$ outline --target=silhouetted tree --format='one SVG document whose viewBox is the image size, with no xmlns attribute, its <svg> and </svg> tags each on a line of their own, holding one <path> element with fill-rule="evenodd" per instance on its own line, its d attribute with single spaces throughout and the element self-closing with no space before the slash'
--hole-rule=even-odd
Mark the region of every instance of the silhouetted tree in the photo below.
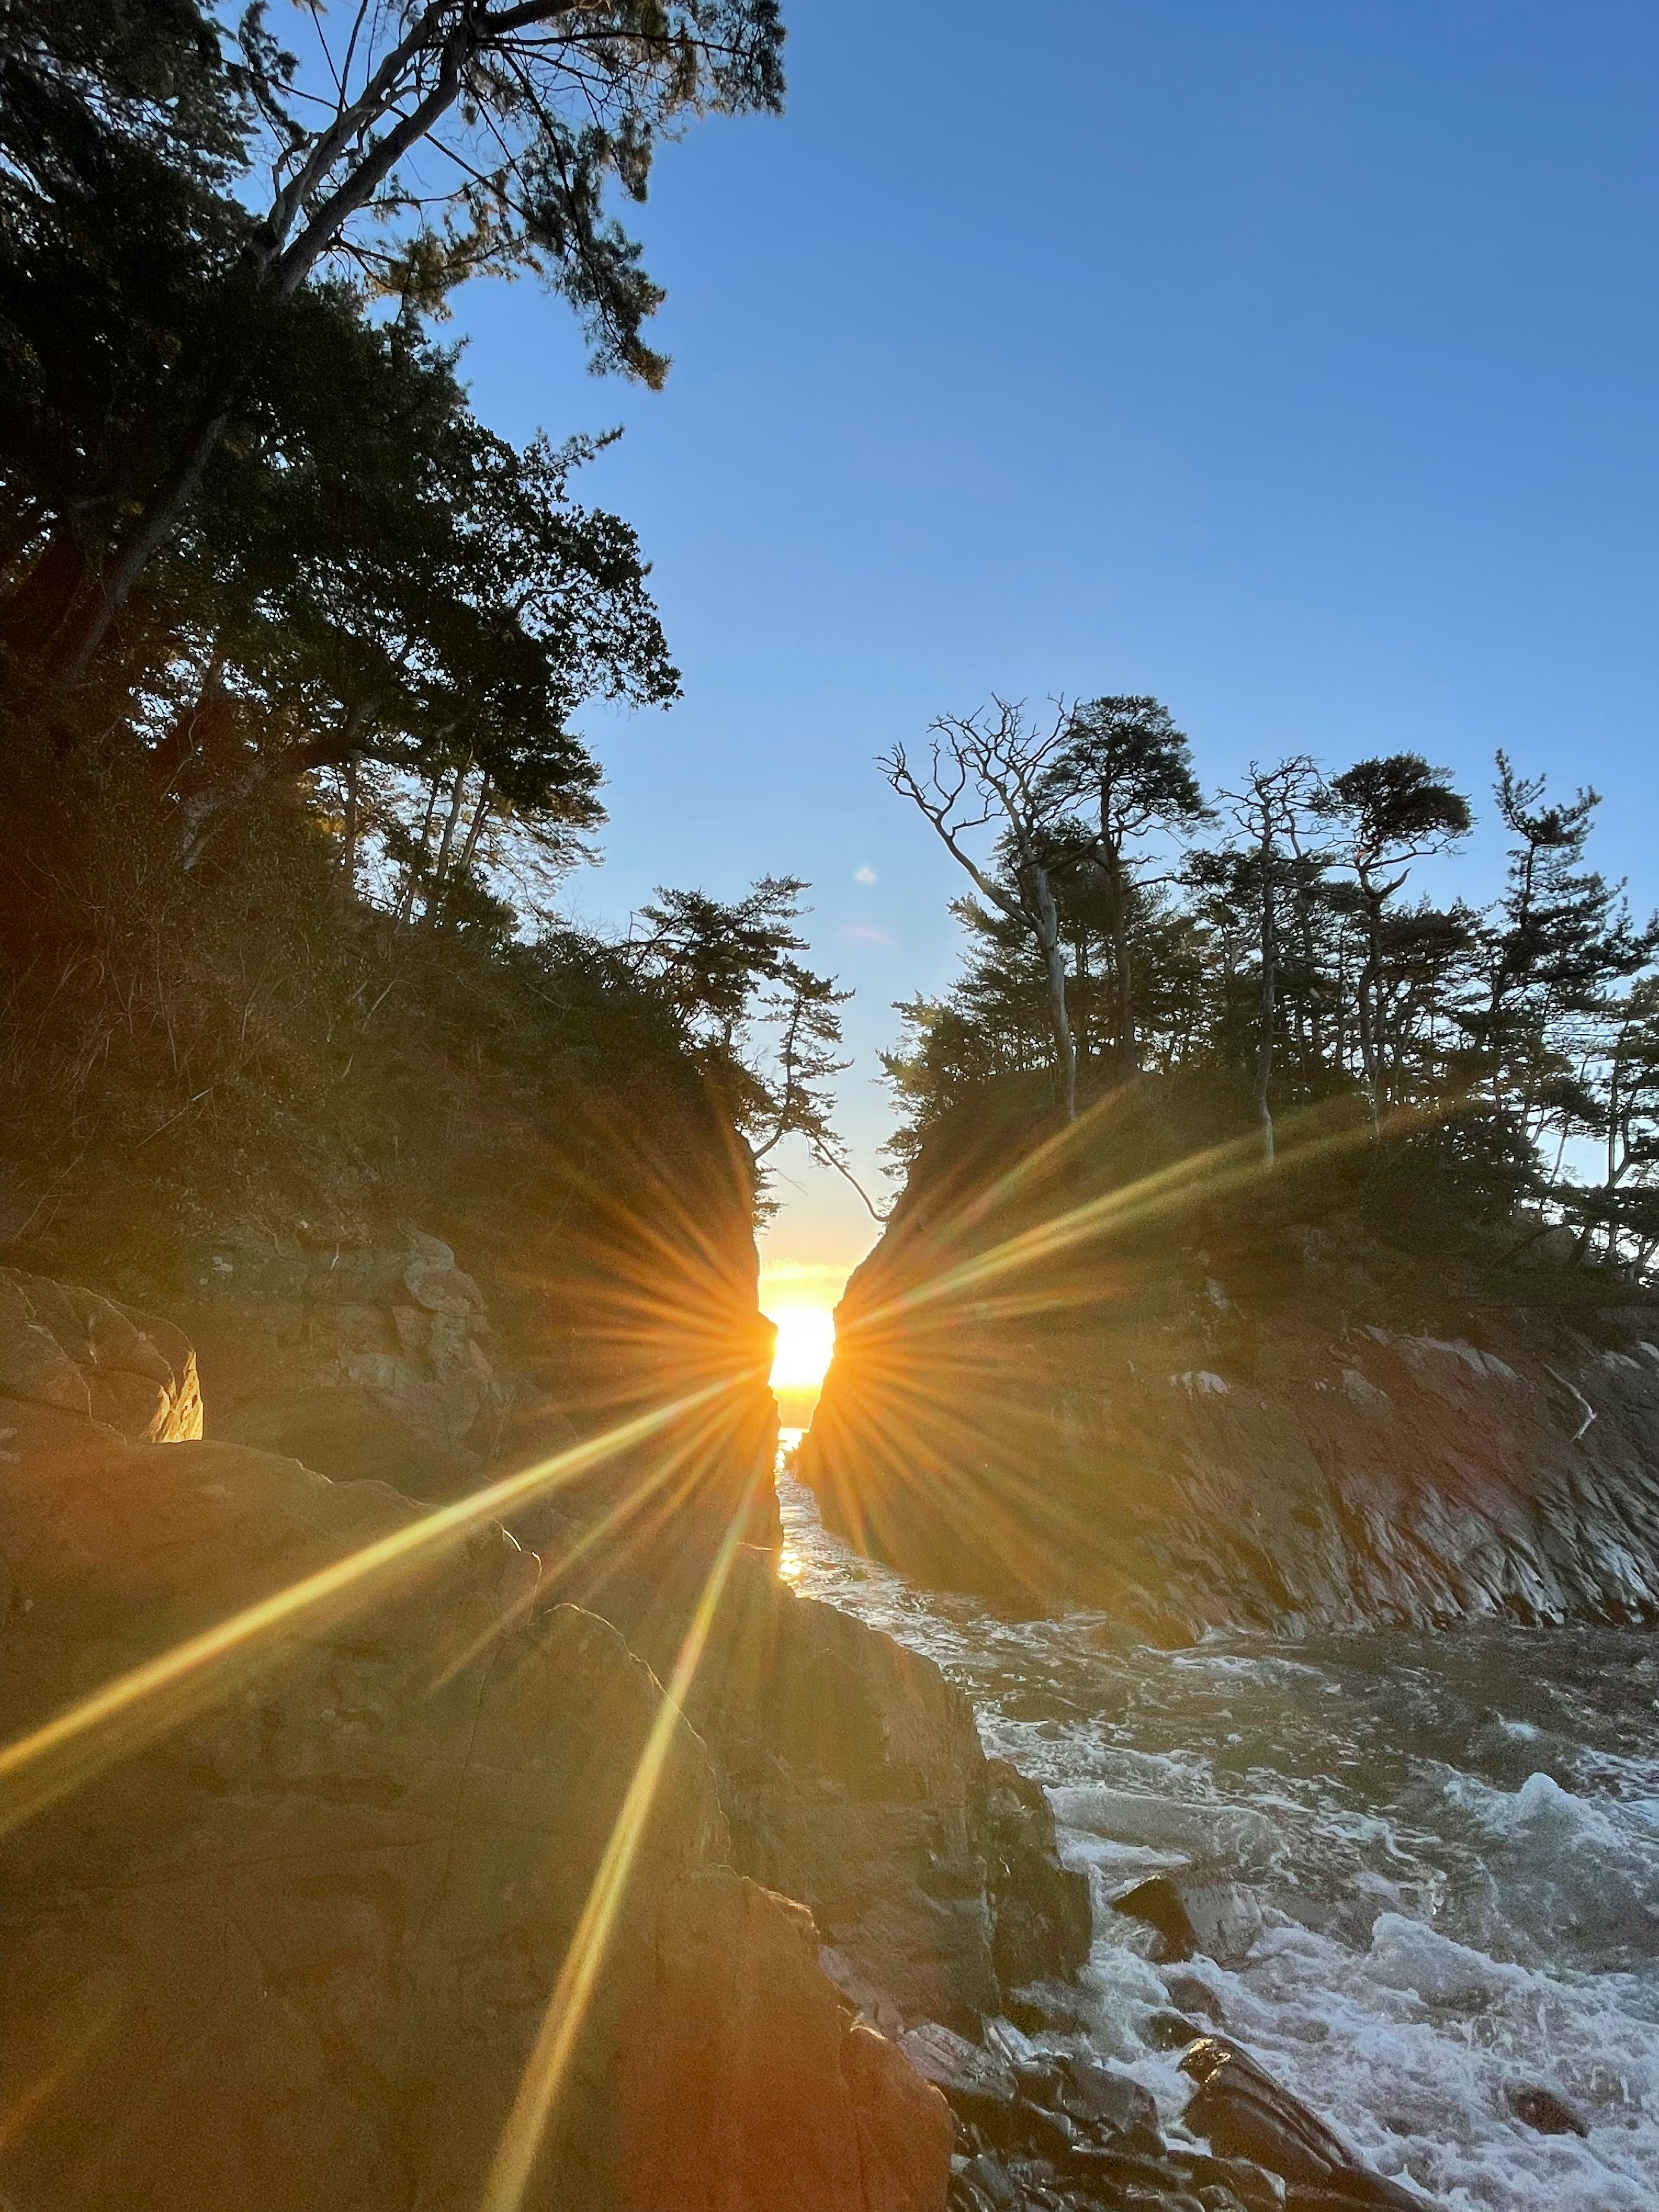
<svg viewBox="0 0 1659 2212">
<path fill-rule="evenodd" d="M 902 744 L 878 762 L 891 787 L 915 804 L 989 904 L 1032 934 L 1047 979 L 1056 1075 L 1066 1118 L 1074 1121 L 1077 1110 L 1076 1049 L 1067 1009 L 1065 956 L 1054 878 L 1057 860 L 1076 855 L 1055 851 L 1055 800 L 1048 779 L 1071 737 L 1071 718 L 1062 702 L 1048 732 L 1027 724 L 1021 707 L 994 698 L 990 708 L 965 717 L 942 716 L 934 723 L 927 767 L 914 768 Z M 998 833 L 1000 870 L 976 858 L 966 842 L 988 827 Z"/>
</svg>

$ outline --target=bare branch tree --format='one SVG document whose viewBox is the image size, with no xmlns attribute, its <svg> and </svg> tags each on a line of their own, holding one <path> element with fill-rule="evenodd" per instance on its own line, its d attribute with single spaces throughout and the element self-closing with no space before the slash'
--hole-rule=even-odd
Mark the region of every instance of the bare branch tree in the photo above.
<svg viewBox="0 0 1659 2212">
<path fill-rule="evenodd" d="M 1250 841 L 1257 879 L 1260 999 L 1255 1069 L 1255 1093 L 1266 1165 L 1272 1166 L 1275 1158 L 1275 1133 L 1269 1095 L 1273 1067 L 1279 950 L 1279 902 L 1284 885 L 1280 841 L 1296 842 L 1303 817 L 1320 804 L 1325 787 L 1316 763 L 1304 753 L 1266 769 L 1252 760 L 1243 791 L 1221 791 L 1236 822 Z"/>
<path fill-rule="evenodd" d="M 1077 1118 L 1076 1050 L 1067 1009 L 1065 956 L 1051 873 L 1056 862 L 1054 806 L 1043 790 L 1043 779 L 1073 735 L 1073 714 L 1059 700 L 1053 725 L 1046 735 L 1025 720 L 1023 706 L 994 696 L 990 706 L 966 717 L 941 716 L 932 726 L 927 765 L 914 768 L 902 744 L 877 763 L 894 790 L 914 803 L 987 901 L 1030 933 L 1042 959 L 1048 983 L 1055 1065 L 1068 1121 Z M 966 842 L 978 830 L 995 828 L 1008 861 L 1006 879 L 976 860 Z"/>
</svg>

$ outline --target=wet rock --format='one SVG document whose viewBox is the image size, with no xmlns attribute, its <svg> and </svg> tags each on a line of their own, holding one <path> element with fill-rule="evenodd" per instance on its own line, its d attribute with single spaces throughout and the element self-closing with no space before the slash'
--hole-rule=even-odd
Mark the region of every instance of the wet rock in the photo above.
<svg viewBox="0 0 1659 2212">
<path fill-rule="evenodd" d="M 1018 2192 L 1014 2180 L 1005 2167 L 988 2154 L 981 2154 L 966 2163 L 962 2178 L 997 2212 L 1010 2212 L 1018 2203 Z"/>
<path fill-rule="evenodd" d="M 1165 2051 L 1182 2049 L 1203 2037 L 1205 2031 L 1182 2014 L 1173 2011 L 1159 2010 L 1151 2014 L 1142 2024 L 1141 2032 L 1143 2038 L 1152 2048 Z"/>
<path fill-rule="evenodd" d="M 1173 2002 L 1177 2006 L 1209 2021 L 1213 2025 L 1225 2026 L 1225 2013 L 1219 1996 L 1198 1975 L 1171 1973 L 1164 1977 L 1165 1986 Z M 1206 2031 L 1200 2029 L 1194 2032 L 1201 2035 Z"/>
<path fill-rule="evenodd" d="M 830 1605 L 799 1596 L 775 1578 L 770 1557 L 756 1550 L 739 1556 L 686 1710 L 716 1760 L 739 1869 L 769 1887 L 803 1899 L 838 1960 L 837 1981 L 881 2025 L 937 2021 L 969 2034 L 1001 2009 L 1004 1971 L 1024 1980 L 1072 1973 L 1086 1959 L 1091 1930 L 1085 1879 L 1059 1865 L 1051 1808 L 1042 1789 L 1000 1762 L 987 1762 L 968 1700 L 932 1661 Z M 605 1593 L 604 1608 L 665 1670 L 684 1632 L 680 1615 L 660 1615 L 657 1592 Z"/>
<path fill-rule="evenodd" d="M 1237 1964 L 1246 1957 L 1262 1930 L 1261 1911 L 1248 1891 L 1231 1881 L 1192 1870 L 1182 1874 L 1158 1875 L 1139 1882 L 1111 1901 L 1114 1911 L 1153 1927 L 1158 1938 L 1153 1955 L 1161 1960 L 1184 1961 L 1201 1953 L 1224 1965 Z"/>
<path fill-rule="evenodd" d="M 1207 2203 L 1206 2191 L 1218 2191 L 1232 2199 L 1247 2212 L 1279 2212 L 1284 2200 L 1284 2184 L 1268 2170 L 1249 2160 L 1182 2154 L 1181 2162 L 1191 2187 Z"/>
<path fill-rule="evenodd" d="M 1575 2134 L 1583 2138 L 1589 2136 L 1588 2124 L 1559 2094 L 1541 2086 L 1512 2088 L 1509 2097 L 1510 2107 L 1518 2119 L 1536 2131 L 1547 2135 Z"/>
<path fill-rule="evenodd" d="M 1285 2212 L 1364 2212 L 1364 2208 L 1379 2208 L 1379 2212 L 1405 2212 L 1405 2208 L 1413 2208 L 1413 2212 L 1422 2212 L 1425 2201 L 1407 2190 L 1370 2173 L 1357 2172 L 1323 2186 L 1289 2185 L 1285 2198 Z"/>
<path fill-rule="evenodd" d="M 1013 2122 L 1021 2147 L 1036 2157 L 1045 2158 L 1063 2167 L 1079 2142 L 1079 2130 L 1076 2123 L 1066 2114 L 1022 2096 L 1017 2100 Z"/>
<path fill-rule="evenodd" d="M 1149 2149 L 1161 2148 L 1156 2103 L 1150 2092 L 1130 2076 L 1094 2061 L 1066 2053 L 1056 2061 L 1059 2081 L 1055 2100 L 1059 2108 L 1094 2136 Z"/>
<path fill-rule="evenodd" d="M 902 2034 L 898 2046 L 917 2075 L 939 2089 L 953 2110 L 994 2144 L 1009 2147 L 1023 2139 L 1018 2115 L 1018 2087 L 1012 2071 L 977 2046 L 939 2023 L 925 2023 Z"/>
<path fill-rule="evenodd" d="M 1184 2124 L 1225 2156 L 1242 2158 L 1280 2176 L 1291 2188 L 1354 2206 L 1377 2207 L 1379 2212 L 1423 2212 L 1425 2199 L 1361 2166 L 1340 2139 L 1237 2045 L 1222 2038 L 1205 2038 L 1190 2048 L 1180 2065 L 1200 2085 L 1182 2115 Z"/>
<path fill-rule="evenodd" d="M 992 1952 L 999 1981 L 1004 1990 L 1074 1970 L 1087 1958 L 1092 1937 L 1091 1899 L 1086 1874 L 1064 1867 L 1058 1856 L 1053 1812 L 1043 1788 L 1003 1759 L 990 1759 L 985 1767 L 983 1826 L 995 1924 Z"/>
<path fill-rule="evenodd" d="M 1066 2035 L 1085 2034 L 1088 2027 L 1085 2015 L 1056 1988 L 1051 1985 L 1003 1991 L 1004 2015 L 1027 2036 L 1047 2033 Z M 1194 2028 L 1183 2041 L 1201 2032 Z"/>
<path fill-rule="evenodd" d="M 1139 2192 L 1160 2203 L 1165 2192 L 1179 2188 L 1187 2177 L 1160 2156 L 1119 2147 L 1080 2142 L 1073 2150 L 1065 2165 L 1068 2178 L 1086 2190 L 1111 2201 L 1121 2196 Z"/>
<path fill-rule="evenodd" d="M 1131 2077 L 1073 2053 L 1041 2053 L 1014 2066 L 934 2023 L 902 2037 L 900 2046 L 916 2070 L 942 2090 L 961 2123 L 964 2148 L 999 2160 L 1021 2188 L 1020 2203 L 1030 2201 L 1025 2182 L 1038 2172 L 1066 2188 L 1082 2191 L 1082 2203 L 1117 2202 L 1124 2189 L 1151 2189 L 1166 2194 L 1185 2179 L 1164 2157 L 1153 2097 Z"/>
</svg>

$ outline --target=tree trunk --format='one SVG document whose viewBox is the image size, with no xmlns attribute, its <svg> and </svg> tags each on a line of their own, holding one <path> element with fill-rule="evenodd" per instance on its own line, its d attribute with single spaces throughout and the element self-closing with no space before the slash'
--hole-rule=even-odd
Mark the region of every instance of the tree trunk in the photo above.
<svg viewBox="0 0 1659 2212">
<path fill-rule="evenodd" d="M 212 415 L 199 424 L 180 455 L 112 555 L 96 571 L 86 570 L 88 588 L 81 591 L 68 611 L 64 634 L 52 657 L 61 682 L 69 686 L 83 678 L 139 574 L 173 532 L 193 499 L 229 417 L 228 396 Z"/>
<path fill-rule="evenodd" d="M 1047 974 L 1057 1070 L 1060 1076 L 1065 1113 L 1068 1123 L 1076 1121 L 1076 1053 L 1066 1006 L 1066 969 L 1057 911 L 1047 870 L 1037 863 L 1028 863 L 1026 872 L 1030 884 L 1032 915 Z"/>
<path fill-rule="evenodd" d="M 394 921 L 408 923 L 412 918 L 421 865 L 424 859 L 441 784 L 441 769 L 434 775 L 418 840 L 416 854 L 412 854 L 407 866 L 404 884 L 394 912 Z"/>
<path fill-rule="evenodd" d="M 1138 1070 L 1139 1058 L 1133 1007 L 1133 956 L 1130 945 L 1128 889 L 1120 854 L 1113 850 L 1109 856 L 1107 872 L 1110 935 L 1113 951 L 1115 1000 L 1114 1012 L 1115 1050 L 1121 1073 L 1128 1075 Z"/>
<path fill-rule="evenodd" d="M 472 861 L 489 808 L 492 786 L 490 775 L 487 771 L 483 774 L 478 798 L 457 866 L 457 874 L 464 876 Z"/>
<path fill-rule="evenodd" d="M 356 870 L 359 829 L 359 760 L 354 754 L 347 763 L 345 773 L 345 799 L 340 878 L 341 904 L 349 908 L 355 900 Z"/>
<path fill-rule="evenodd" d="M 470 760 L 457 769 L 450 804 L 433 872 L 433 881 L 423 913 L 423 920 L 429 924 L 436 921 L 442 907 L 451 851 L 462 807 L 466 781 L 471 764 Z"/>
<path fill-rule="evenodd" d="M 1380 915 L 1373 909 L 1368 915 L 1366 959 L 1357 985 L 1356 1012 L 1362 1062 L 1364 1072 L 1373 1139 L 1379 1135 L 1382 1114 L 1381 1066 L 1375 1020 L 1375 987 L 1380 974 Z"/>
<path fill-rule="evenodd" d="M 1255 1071 L 1255 1098 L 1261 1131 L 1264 1164 L 1271 1168 L 1275 1159 L 1275 1133 L 1268 1091 L 1273 1071 L 1276 1001 L 1277 935 L 1270 830 L 1263 835 L 1261 849 L 1261 915 L 1260 936 L 1261 979 L 1261 1006 Z"/>
</svg>

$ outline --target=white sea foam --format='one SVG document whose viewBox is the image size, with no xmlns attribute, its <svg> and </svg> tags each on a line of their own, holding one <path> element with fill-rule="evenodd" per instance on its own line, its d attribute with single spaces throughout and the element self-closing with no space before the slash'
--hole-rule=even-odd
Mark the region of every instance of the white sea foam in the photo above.
<svg viewBox="0 0 1659 2212">
<path fill-rule="evenodd" d="M 921 1593 L 824 1537 L 807 1493 L 780 1486 L 801 1583 L 935 1656 L 974 1697 L 987 1743 L 1049 1784 L 1066 1857 L 1089 1870 L 1097 1893 L 1096 1942 L 1079 1992 L 1091 2044 L 1151 2087 L 1176 2128 L 1191 2086 L 1138 2032 L 1152 2011 L 1173 2008 L 1236 2035 L 1379 2171 L 1413 2181 L 1447 2212 L 1656 2212 L 1659 2192 L 1659 1643 L 1615 1631 L 1472 1629 L 1443 1638 L 1377 1636 L 1285 1652 L 1265 1640 L 1212 1638 L 1188 1653 L 1123 1652 L 1097 1616 L 1010 1623 L 966 1600 Z M 1233 1972 L 1204 1960 L 1162 1969 L 1150 1960 L 1151 1931 L 1109 1911 L 1109 1895 L 1141 1873 L 1196 1857 L 1221 1857 L 1256 1890 L 1267 1924 L 1249 1960 Z M 1512 2092 L 1548 2087 L 1583 2117 L 1589 2137 L 1540 2136 L 1514 2116 Z"/>
</svg>

